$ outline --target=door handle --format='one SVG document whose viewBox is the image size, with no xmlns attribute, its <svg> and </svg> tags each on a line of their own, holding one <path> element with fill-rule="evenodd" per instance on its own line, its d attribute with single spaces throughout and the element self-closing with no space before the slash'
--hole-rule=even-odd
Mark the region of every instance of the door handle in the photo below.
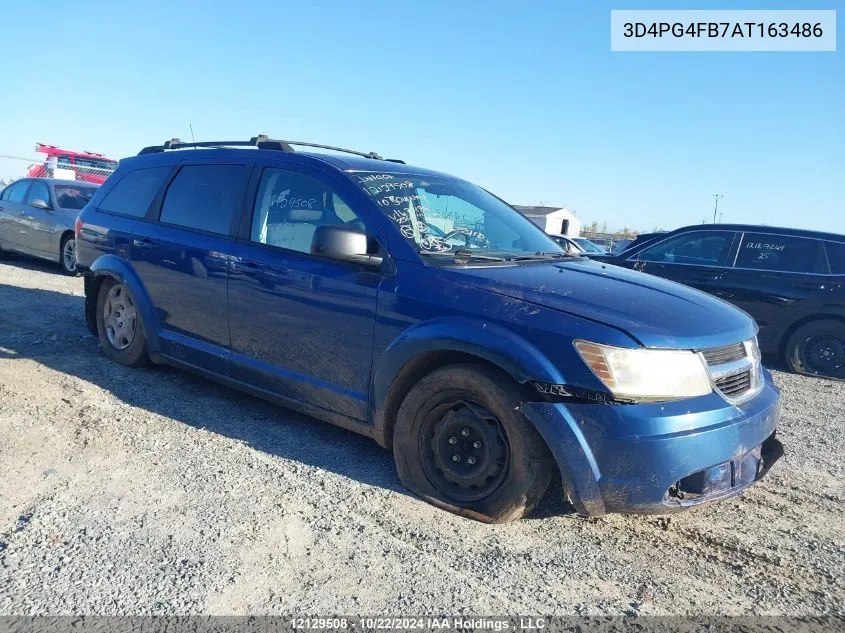
<svg viewBox="0 0 845 633">
<path fill-rule="evenodd" d="M 801 285 L 802 289 L 813 290 L 817 290 L 832 289 L 834 285 L 833 283 L 826 283 L 822 281 L 817 282 L 807 282 Z"/>
<path fill-rule="evenodd" d="M 255 275 L 260 271 L 260 267 L 258 263 L 253 261 L 233 261 L 231 264 L 231 270 L 234 272 L 250 275 Z"/>
<path fill-rule="evenodd" d="M 144 238 L 146 239 L 133 239 L 133 246 L 137 247 L 144 250 L 150 250 L 153 248 L 153 244 L 151 240 Z"/>
<path fill-rule="evenodd" d="M 689 279 L 696 281 L 718 281 L 723 277 L 723 273 L 699 273 L 690 275 Z"/>
</svg>

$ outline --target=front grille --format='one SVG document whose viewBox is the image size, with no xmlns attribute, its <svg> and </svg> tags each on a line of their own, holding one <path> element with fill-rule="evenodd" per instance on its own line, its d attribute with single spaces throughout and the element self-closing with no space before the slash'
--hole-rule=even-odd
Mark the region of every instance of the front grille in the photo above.
<svg viewBox="0 0 845 633">
<path fill-rule="evenodd" d="M 762 387 L 761 370 L 756 338 L 744 342 L 716 348 L 705 349 L 700 352 L 706 363 L 715 389 L 732 404 L 739 404 L 754 396 Z"/>
<path fill-rule="evenodd" d="M 746 358 L 746 351 L 743 343 L 736 344 L 723 347 L 706 349 L 701 352 L 709 366 L 718 365 L 737 360 Z"/>
<path fill-rule="evenodd" d="M 725 395 L 730 398 L 737 398 L 742 396 L 752 388 L 751 370 L 747 370 L 740 373 L 730 375 L 719 379 L 715 381 L 716 387 Z"/>
</svg>

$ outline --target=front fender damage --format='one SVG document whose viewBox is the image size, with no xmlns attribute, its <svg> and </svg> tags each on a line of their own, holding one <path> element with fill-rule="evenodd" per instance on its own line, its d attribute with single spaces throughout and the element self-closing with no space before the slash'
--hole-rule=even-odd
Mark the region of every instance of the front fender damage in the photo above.
<svg viewBox="0 0 845 633">
<path fill-rule="evenodd" d="M 544 439 L 553 455 L 561 473 L 565 494 L 572 505 L 579 514 L 594 517 L 603 516 L 606 512 L 599 487 L 600 472 L 593 455 L 575 419 L 563 404 L 546 402 L 524 402 L 517 408 L 535 427 Z"/>
</svg>

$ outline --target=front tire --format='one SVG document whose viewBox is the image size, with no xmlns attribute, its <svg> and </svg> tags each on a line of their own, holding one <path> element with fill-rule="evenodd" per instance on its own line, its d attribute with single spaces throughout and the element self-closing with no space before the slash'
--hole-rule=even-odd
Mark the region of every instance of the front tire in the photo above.
<svg viewBox="0 0 845 633">
<path fill-rule="evenodd" d="M 790 337 L 786 345 L 785 354 L 787 363 L 792 370 L 800 374 L 823 376 L 841 379 L 845 377 L 845 323 L 831 319 L 821 319 L 801 325 Z"/>
<path fill-rule="evenodd" d="M 142 321 L 133 297 L 125 285 L 113 279 L 106 279 L 100 284 L 96 312 L 98 336 L 104 353 L 112 360 L 129 367 L 139 367 L 147 365 L 149 361 Z"/>
<path fill-rule="evenodd" d="M 61 240 L 60 251 L 60 262 L 64 273 L 71 276 L 76 276 L 78 273 L 76 260 L 75 239 L 72 235 L 67 235 Z"/>
<path fill-rule="evenodd" d="M 516 409 L 524 399 L 522 392 L 507 374 L 484 365 L 466 364 L 441 368 L 422 378 L 408 393 L 397 414 L 393 440 L 394 456 L 399 477 L 406 487 L 432 504 L 457 514 L 490 523 L 502 523 L 517 520 L 531 512 L 541 500 L 551 481 L 553 460 L 545 443 L 534 427 Z"/>
</svg>

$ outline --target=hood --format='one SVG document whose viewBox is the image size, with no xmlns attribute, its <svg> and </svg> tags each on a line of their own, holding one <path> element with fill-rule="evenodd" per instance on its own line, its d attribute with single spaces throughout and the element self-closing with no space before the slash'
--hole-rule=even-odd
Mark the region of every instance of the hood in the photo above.
<svg viewBox="0 0 845 633">
<path fill-rule="evenodd" d="M 442 273 L 452 281 L 557 310 L 611 326 L 624 332 L 648 348 L 702 349 L 736 343 L 754 336 L 757 330 L 756 324 L 746 313 L 719 299 L 691 288 L 644 273 L 580 258 L 571 260 L 516 265 L 441 269 Z"/>
</svg>

